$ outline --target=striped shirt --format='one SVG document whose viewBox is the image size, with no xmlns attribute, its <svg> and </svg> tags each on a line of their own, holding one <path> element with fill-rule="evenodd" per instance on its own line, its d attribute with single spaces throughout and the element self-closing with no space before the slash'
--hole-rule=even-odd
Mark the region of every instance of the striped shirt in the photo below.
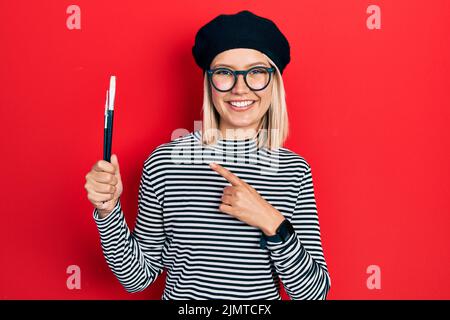
<svg viewBox="0 0 450 320">
<path fill-rule="evenodd" d="M 137 221 L 132 232 L 127 225 L 121 206 L 120 198 L 112 212 L 102 220 L 94 208 L 93 216 L 99 231 L 101 245 L 106 262 L 119 281 L 128 292 L 144 291 L 166 268 L 167 272 L 165 287 L 161 299 L 193 299 L 197 300 L 214 299 L 280 299 L 280 280 L 291 299 L 325 299 L 330 288 L 330 279 L 321 244 L 320 230 L 310 166 L 303 157 L 286 148 L 272 150 L 257 147 L 257 140 L 250 138 L 243 140 L 219 139 L 216 144 L 207 146 L 201 143 L 201 130 L 196 130 L 155 148 L 144 162 L 139 188 Z M 295 231 L 286 242 L 268 241 L 264 249 L 260 247 L 261 230 L 219 210 L 224 187 L 231 184 L 208 166 L 211 161 L 221 164 L 250 185 L 267 201 L 291 222 Z"/>
</svg>

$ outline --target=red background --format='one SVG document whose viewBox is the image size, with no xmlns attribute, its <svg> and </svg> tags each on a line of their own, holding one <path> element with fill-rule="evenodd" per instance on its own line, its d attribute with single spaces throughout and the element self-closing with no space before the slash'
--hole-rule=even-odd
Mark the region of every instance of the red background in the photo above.
<svg viewBox="0 0 450 320">
<path fill-rule="evenodd" d="M 329 299 L 450 299 L 449 170 L 449 112 L 450 2 L 446 0 L 422 1 L 197 1 L 47 1 L 1 0 L 0 5 L 0 120 L 1 163 L 0 240 L 0 298 L 117 299 L 160 299 L 166 274 L 144 292 L 132 295 L 125 292 L 108 268 L 102 254 L 97 231 L 84 187 L 85 175 L 102 155 L 104 99 L 111 73 L 117 76 L 117 88 L 113 151 L 118 154 L 124 184 L 123 207 L 129 226 L 134 227 L 137 208 L 138 186 L 143 162 L 155 147 L 170 140 L 173 129 L 182 128 L 191 131 L 196 120 L 201 120 L 202 75 L 190 52 L 197 29 L 217 15 L 247 9 L 274 20 L 290 41 L 292 59 L 284 74 L 291 128 L 286 146 L 304 157 L 312 167 L 324 249 L 332 281 Z M 69 290 L 66 286 L 66 267 L 73 264 L 81 267 L 81 290 Z M 366 9 L 371 3 L 381 7 L 381 30 L 368 30 Z M 81 7 L 81 30 L 68 30 L 66 9 L 72 3 Z M 381 269 L 381 290 L 369 290 L 366 285 L 368 265 L 378 265 Z"/>
</svg>

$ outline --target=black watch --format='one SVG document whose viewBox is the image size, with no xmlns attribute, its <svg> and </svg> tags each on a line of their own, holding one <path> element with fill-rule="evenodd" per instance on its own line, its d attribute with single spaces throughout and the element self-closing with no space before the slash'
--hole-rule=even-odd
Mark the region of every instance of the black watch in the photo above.
<svg viewBox="0 0 450 320">
<path fill-rule="evenodd" d="M 295 232 L 293 227 L 289 220 L 285 218 L 285 219 L 279 226 L 276 231 L 276 234 L 272 236 L 268 236 L 263 233 L 262 234 L 260 241 L 260 245 L 261 249 L 265 249 L 267 241 L 283 243 L 287 241 L 294 232 Z"/>
</svg>

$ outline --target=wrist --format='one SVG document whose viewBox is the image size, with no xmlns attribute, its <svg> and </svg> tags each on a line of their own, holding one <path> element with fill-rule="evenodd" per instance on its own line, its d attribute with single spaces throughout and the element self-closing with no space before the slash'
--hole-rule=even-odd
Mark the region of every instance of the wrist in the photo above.
<svg viewBox="0 0 450 320">
<path fill-rule="evenodd" d="M 261 228 L 261 229 L 266 236 L 271 236 L 275 235 L 278 228 L 285 219 L 285 217 L 278 211 L 276 211 L 276 213 L 272 215 L 271 215 L 269 220 L 263 228 Z"/>
<path fill-rule="evenodd" d="M 103 210 L 97 209 L 99 218 L 101 219 L 105 219 L 112 211 L 113 210 Z"/>
</svg>

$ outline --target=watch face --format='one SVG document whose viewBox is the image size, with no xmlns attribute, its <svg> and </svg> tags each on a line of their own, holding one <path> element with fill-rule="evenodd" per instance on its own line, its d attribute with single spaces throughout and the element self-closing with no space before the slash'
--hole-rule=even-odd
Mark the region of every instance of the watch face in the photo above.
<svg viewBox="0 0 450 320">
<path fill-rule="evenodd" d="M 294 231 L 292 224 L 286 219 L 282 224 L 279 231 L 281 238 L 285 241 L 287 241 L 290 236 L 291 235 L 295 232 Z"/>
<path fill-rule="evenodd" d="M 290 234 L 294 233 L 295 231 L 291 223 L 289 221 L 288 225 L 288 229 Z"/>
</svg>

